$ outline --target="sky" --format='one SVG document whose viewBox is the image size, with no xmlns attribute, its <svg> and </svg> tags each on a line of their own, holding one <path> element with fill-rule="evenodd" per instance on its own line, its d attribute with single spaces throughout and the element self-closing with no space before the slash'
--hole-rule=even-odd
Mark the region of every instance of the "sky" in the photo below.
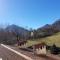
<svg viewBox="0 0 60 60">
<path fill-rule="evenodd" d="M 31 28 L 35 29 L 43 26 L 46 24 L 51 24 L 55 21 L 60 18 L 60 0 L 0 0 L 0 25 L 6 25 L 15 24 L 19 26 L 27 28 Z"/>
</svg>

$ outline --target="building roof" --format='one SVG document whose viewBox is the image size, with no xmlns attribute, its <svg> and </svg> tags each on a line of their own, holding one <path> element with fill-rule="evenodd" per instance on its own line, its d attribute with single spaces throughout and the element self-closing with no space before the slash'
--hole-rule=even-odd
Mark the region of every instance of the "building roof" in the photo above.
<svg viewBox="0 0 60 60">
<path fill-rule="evenodd" d="M 40 48 L 46 46 L 46 44 L 44 43 L 38 43 L 40 44 L 36 44 L 34 45 L 35 49 Z"/>
</svg>

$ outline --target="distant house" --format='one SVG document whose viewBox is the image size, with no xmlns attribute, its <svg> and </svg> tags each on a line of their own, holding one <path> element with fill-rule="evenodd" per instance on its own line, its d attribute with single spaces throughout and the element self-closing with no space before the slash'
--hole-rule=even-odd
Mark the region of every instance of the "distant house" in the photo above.
<svg viewBox="0 0 60 60">
<path fill-rule="evenodd" d="M 46 55 L 46 44 L 44 43 L 39 43 L 41 44 L 37 44 L 33 46 L 33 50 L 34 54 L 40 55 L 43 54 L 41 55 Z"/>
</svg>

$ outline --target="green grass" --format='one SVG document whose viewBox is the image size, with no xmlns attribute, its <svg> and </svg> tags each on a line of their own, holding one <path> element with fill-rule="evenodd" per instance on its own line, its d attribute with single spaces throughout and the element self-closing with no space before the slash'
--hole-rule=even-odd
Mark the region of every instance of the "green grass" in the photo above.
<svg viewBox="0 0 60 60">
<path fill-rule="evenodd" d="M 33 40 L 29 40 L 27 44 L 26 43 L 26 47 L 33 46 L 31 45 L 37 44 L 43 42 L 44 42 L 48 45 L 51 45 L 56 44 L 59 48 L 60 46 L 60 32 L 58 33 L 57 33 L 54 35 L 44 38 Z"/>
</svg>

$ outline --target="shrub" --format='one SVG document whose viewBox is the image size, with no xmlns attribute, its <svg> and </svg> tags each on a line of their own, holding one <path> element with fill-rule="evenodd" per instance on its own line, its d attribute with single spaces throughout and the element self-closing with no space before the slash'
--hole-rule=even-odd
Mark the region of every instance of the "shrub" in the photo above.
<svg viewBox="0 0 60 60">
<path fill-rule="evenodd" d="M 51 48 L 51 53 L 54 54 L 59 54 L 59 51 L 58 46 L 57 48 L 55 44 L 53 44 L 53 46 Z"/>
</svg>

